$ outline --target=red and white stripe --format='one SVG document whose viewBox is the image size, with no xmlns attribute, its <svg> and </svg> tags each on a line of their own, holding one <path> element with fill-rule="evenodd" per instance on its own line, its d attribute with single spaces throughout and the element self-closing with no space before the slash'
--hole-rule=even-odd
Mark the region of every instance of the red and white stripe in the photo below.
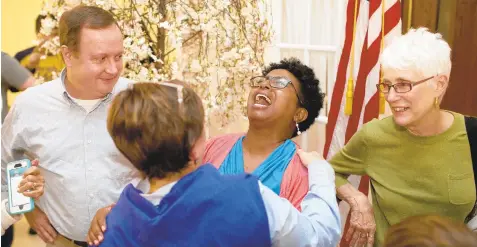
<svg viewBox="0 0 477 247">
<path fill-rule="evenodd" d="M 376 88 L 380 76 L 379 55 L 381 51 L 382 27 L 382 4 L 384 4 L 385 11 L 384 28 L 384 46 L 394 38 L 401 35 L 401 5 L 399 0 L 348 0 L 346 12 L 346 20 L 344 30 L 345 34 L 338 67 L 335 84 L 333 89 L 326 133 L 326 141 L 323 155 L 329 159 L 343 147 L 362 124 L 379 117 L 379 95 Z M 354 15 L 355 1 L 358 1 L 354 55 L 354 93 L 352 115 L 347 117 L 344 112 L 346 97 L 347 80 L 350 75 L 350 65 Z M 368 194 L 369 186 L 369 177 L 351 175 L 348 180 L 363 193 Z M 343 237 L 349 226 L 349 206 L 345 203 L 340 203 L 340 209 L 344 228 Z M 350 246 L 347 242 L 343 239 L 340 246 Z"/>
</svg>

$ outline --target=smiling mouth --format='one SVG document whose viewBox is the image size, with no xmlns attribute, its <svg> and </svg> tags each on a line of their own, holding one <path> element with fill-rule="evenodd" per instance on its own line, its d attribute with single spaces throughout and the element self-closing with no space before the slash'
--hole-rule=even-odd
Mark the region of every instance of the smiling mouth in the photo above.
<svg viewBox="0 0 477 247">
<path fill-rule="evenodd" d="M 270 98 L 263 94 L 260 94 L 260 93 L 256 95 L 255 100 L 255 105 L 266 106 L 267 106 L 271 105 L 271 101 Z"/>
<path fill-rule="evenodd" d="M 393 107 L 392 109 L 396 112 L 404 112 L 408 110 L 410 108 L 408 107 Z"/>
</svg>

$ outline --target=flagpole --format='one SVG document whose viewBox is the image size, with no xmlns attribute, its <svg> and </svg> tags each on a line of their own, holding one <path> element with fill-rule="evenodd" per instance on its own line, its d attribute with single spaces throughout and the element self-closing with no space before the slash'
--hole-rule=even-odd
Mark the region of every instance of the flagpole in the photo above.
<svg viewBox="0 0 477 247">
<path fill-rule="evenodd" d="M 353 97 L 354 85 L 354 66 L 355 44 L 356 27 L 357 17 L 357 13 L 358 1 L 360 0 L 355 0 L 354 16 L 353 25 L 353 40 L 352 42 L 350 58 L 351 58 L 350 65 L 350 70 L 347 87 L 346 96 L 346 100 L 344 112 L 348 116 L 352 114 Z"/>
<path fill-rule="evenodd" d="M 408 32 L 410 28 L 411 30 L 412 24 L 412 13 L 413 13 L 412 9 L 413 5 L 413 1 L 412 0 L 408 0 L 409 3 L 408 8 L 408 17 L 407 26 L 407 30 Z"/>
<path fill-rule="evenodd" d="M 385 0 L 383 0 L 382 3 L 382 14 L 381 33 L 381 47 L 380 52 L 383 52 L 384 46 L 384 36 L 385 38 L 384 32 L 385 12 Z M 385 112 L 385 102 L 384 93 L 378 90 L 379 92 L 379 114 L 384 114 Z M 379 81 L 380 83 L 383 79 L 383 74 L 382 69 L 380 69 L 380 74 Z"/>
</svg>

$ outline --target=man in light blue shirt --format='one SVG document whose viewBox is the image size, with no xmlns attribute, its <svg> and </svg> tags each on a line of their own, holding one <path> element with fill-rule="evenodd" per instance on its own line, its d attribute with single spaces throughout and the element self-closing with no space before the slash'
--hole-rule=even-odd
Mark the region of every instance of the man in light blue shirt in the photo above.
<svg viewBox="0 0 477 247">
<path fill-rule="evenodd" d="M 120 28 L 110 13 L 98 7 L 80 6 L 62 14 L 59 27 L 61 51 L 66 67 L 61 74 L 60 78 L 29 89 L 18 96 L 2 127 L 2 173 L 4 175 L 7 163 L 24 157 L 39 159 L 41 171 L 45 178 L 45 194 L 36 204 L 35 210 L 24 215 L 48 246 L 86 246 L 86 235 L 93 217 L 98 209 L 106 206 L 116 201 L 124 187 L 139 173 L 115 147 L 106 129 L 106 115 L 108 106 L 115 94 L 127 87 L 130 81 L 120 77 L 123 69 L 123 38 Z M 2 175 L 2 197 L 5 192 L 6 179 Z"/>
</svg>

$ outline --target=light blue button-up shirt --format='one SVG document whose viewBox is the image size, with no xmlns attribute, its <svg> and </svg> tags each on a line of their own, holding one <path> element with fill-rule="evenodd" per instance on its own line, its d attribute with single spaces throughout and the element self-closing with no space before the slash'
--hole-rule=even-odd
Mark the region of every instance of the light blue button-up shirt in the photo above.
<svg viewBox="0 0 477 247">
<path fill-rule="evenodd" d="M 41 173 L 45 178 L 45 192 L 36 205 L 45 212 L 54 228 L 62 235 L 74 240 L 85 241 L 91 221 L 98 209 L 117 201 L 121 192 L 126 185 L 140 174 L 116 148 L 107 130 L 106 123 L 108 107 L 114 95 L 126 88 L 132 82 L 124 78 L 119 79 L 112 92 L 94 106 L 90 112 L 86 110 L 72 99 L 66 91 L 64 85 L 65 71 L 63 71 L 60 78 L 29 89 L 19 95 L 6 118 L 2 127 L 1 157 L 2 171 L 2 198 L 7 198 L 6 164 L 10 162 L 27 157 L 31 159 L 38 158 L 40 162 Z"/>
</svg>

